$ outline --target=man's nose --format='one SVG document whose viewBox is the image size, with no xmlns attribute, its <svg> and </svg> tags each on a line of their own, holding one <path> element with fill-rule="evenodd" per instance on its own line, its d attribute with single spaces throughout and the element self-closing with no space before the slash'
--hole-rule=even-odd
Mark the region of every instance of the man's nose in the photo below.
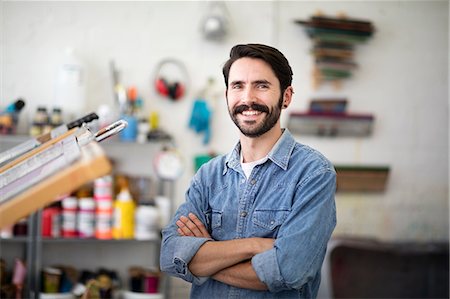
<svg viewBox="0 0 450 299">
<path fill-rule="evenodd" d="M 248 105 L 255 102 L 255 94 L 252 88 L 248 86 L 243 90 L 242 95 L 241 102 Z"/>
</svg>

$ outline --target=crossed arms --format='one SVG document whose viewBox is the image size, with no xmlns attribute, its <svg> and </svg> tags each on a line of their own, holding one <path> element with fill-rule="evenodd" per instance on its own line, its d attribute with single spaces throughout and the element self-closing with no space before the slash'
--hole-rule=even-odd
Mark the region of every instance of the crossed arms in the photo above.
<svg viewBox="0 0 450 299">
<path fill-rule="evenodd" d="M 207 229 L 206 221 L 211 220 L 210 226 L 219 225 L 219 219 L 208 218 L 209 201 L 203 198 L 205 192 L 196 184 L 187 192 L 187 201 L 176 211 L 176 217 L 169 226 L 164 229 L 161 256 L 161 270 L 200 286 L 209 278 L 234 287 L 251 290 L 268 290 L 272 292 L 299 290 L 307 284 L 318 283 L 322 262 L 325 255 L 327 243 L 336 224 L 335 203 L 334 204 L 335 175 L 332 169 L 324 168 L 305 178 L 300 187 L 298 184 L 286 185 L 284 192 L 287 202 L 291 198 L 297 198 L 289 208 L 279 209 L 275 207 L 268 209 L 279 216 L 275 224 L 279 226 L 274 238 L 249 238 L 239 239 L 229 238 L 225 241 L 215 241 Z M 259 210 L 261 216 L 269 217 L 269 212 L 263 215 L 266 210 Z M 261 206 L 268 207 L 272 198 L 266 198 L 269 202 Z M 216 203 L 216 209 L 225 208 Z"/>
<path fill-rule="evenodd" d="M 268 290 L 267 286 L 259 279 L 251 264 L 251 258 L 255 255 L 273 248 L 274 239 L 266 238 L 247 238 L 222 241 L 209 241 L 203 244 L 189 263 L 189 268 L 192 273 L 197 276 L 209 276 L 216 280 L 226 284 L 241 288 L 260 290 Z M 181 236 L 200 237 L 211 238 L 203 223 L 193 213 L 189 213 L 188 217 L 182 215 L 176 223 L 178 227 L 178 232 Z"/>
</svg>

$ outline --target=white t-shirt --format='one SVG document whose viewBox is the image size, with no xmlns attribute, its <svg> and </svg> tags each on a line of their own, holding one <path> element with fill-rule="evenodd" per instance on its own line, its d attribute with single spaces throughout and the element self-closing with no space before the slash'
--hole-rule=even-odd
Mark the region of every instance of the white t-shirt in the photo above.
<svg viewBox="0 0 450 299">
<path fill-rule="evenodd" d="M 241 162 L 241 166 L 247 179 L 249 178 L 254 167 L 258 165 L 262 164 L 267 161 L 268 157 L 269 156 L 266 156 L 261 159 L 255 161 L 244 163 L 242 153 L 241 154 L 241 159 L 240 157 Z"/>
</svg>

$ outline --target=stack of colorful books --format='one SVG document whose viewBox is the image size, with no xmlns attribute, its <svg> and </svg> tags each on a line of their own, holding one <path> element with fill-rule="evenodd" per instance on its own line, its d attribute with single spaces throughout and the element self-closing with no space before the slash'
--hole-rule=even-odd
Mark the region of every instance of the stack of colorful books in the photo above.
<svg viewBox="0 0 450 299">
<path fill-rule="evenodd" d="M 363 43 L 370 39 L 373 35 L 375 31 L 373 24 L 369 21 L 346 18 L 336 18 L 320 16 L 312 16 L 309 21 L 299 20 L 295 20 L 295 23 L 304 26 L 306 32 L 313 42 L 313 46 L 311 51 L 315 60 L 315 66 L 313 70 L 313 80 L 315 85 L 329 81 L 338 81 L 352 77 L 352 72 L 357 66 L 354 60 L 354 51 L 355 45 Z"/>
</svg>

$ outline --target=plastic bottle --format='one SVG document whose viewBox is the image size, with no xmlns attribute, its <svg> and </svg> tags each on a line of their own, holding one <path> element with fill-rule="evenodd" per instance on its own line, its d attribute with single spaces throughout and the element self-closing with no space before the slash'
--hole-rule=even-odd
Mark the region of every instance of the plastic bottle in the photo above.
<svg viewBox="0 0 450 299">
<path fill-rule="evenodd" d="M 94 197 L 96 204 L 95 220 L 96 224 L 95 233 L 95 237 L 98 239 L 112 239 L 112 233 L 113 211 L 113 200 L 112 177 L 109 175 L 96 179 L 94 182 Z"/>
<path fill-rule="evenodd" d="M 54 107 L 51 114 L 49 118 L 50 121 L 49 121 L 52 128 L 52 129 L 57 127 L 63 124 L 62 112 L 61 108 L 57 107 Z"/>
<path fill-rule="evenodd" d="M 159 235 L 160 223 L 160 216 L 159 209 L 154 206 L 141 204 L 137 207 L 135 215 L 135 238 L 138 240 L 146 240 L 157 239 Z"/>
<path fill-rule="evenodd" d="M 113 237 L 112 231 L 113 213 L 113 209 L 112 200 L 106 200 L 102 199 L 96 201 L 97 205 L 95 216 L 95 237 L 98 239 L 112 239 Z"/>
<path fill-rule="evenodd" d="M 72 238 L 77 237 L 78 233 L 77 232 L 77 217 L 78 201 L 76 197 L 69 196 L 61 200 L 62 208 L 62 237 L 67 238 Z"/>
<path fill-rule="evenodd" d="M 13 235 L 13 225 L 7 225 L 9 226 L 4 226 L 4 227 L 0 229 L 0 238 L 11 238 Z"/>
<path fill-rule="evenodd" d="M 60 236 L 60 220 L 61 210 L 58 206 L 52 205 L 50 206 L 45 208 L 42 213 L 42 227 L 41 225 L 42 236 L 45 237 L 56 238 Z"/>
<path fill-rule="evenodd" d="M 14 224 L 13 229 L 13 235 L 16 236 L 26 236 L 28 232 L 28 222 L 27 218 L 21 218 L 19 221 Z"/>
<path fill-rule="evenodd" d="M 112 181 L 112 177 L 111 175 L 107 175 L 102 177 L 101 177 L 94 180 L 93 192 L 94 194 L 94 199 L 97 200 L 105 199 L 112 200 L 113 194 Z"/>
<path fill-rule="evenodd" d="M 79 199 L 78 222 L 78 234 L 80 238 L 90 238 L 94 237 L 95 233 L 95 202 L 92 197 L 85 197 Z"/>
<path fill-rule="evenodd" d="M 120 117 L 124 120 L 129 124 L 119 133 L 119 137 L 120 141 L 125 142 L 135 142 L 138 134 L 138 119 L 133 115 L 127 115 L 125 114 Z"/>
<path fill-rule="evenodd" d="M 49 125 L 49 117 L 48 112 L 46 107 L 42 106 L 38 106 L 33 118 L 32 124 L 30 128 L 29 133 L 31 136 L 38 136 L 44 133 L 47 128 Z"/>
<path fill-rule="evenodd" d="M 147 142 L 147 135 L 149 131 L 150 127 L 149 123 L 148 122 L 144 120 L 140 120 L 138 124 L 138 126 L 137 131 L 138 129 L 137 138 L 137 142 L 142 144 Z"/>
<path fill-rule="evenodd" d="M 114 204 L 114 216 L 113 237 L 116 239 L 127 239 L 134 238 L 134 225 L 135 223 L 134 218 L 135 208 L 135 204 L 131 196 L 128 186 L 123 186 L 118 194 Z"/>
<path fill-rule="evenodd" d="M 81 60 L 76 56 L 72 48 L 66 48 L 64 59 L 60 65 L 57 73 L 55 93 L 54 106 L 64 107 L 65 112 L 71 114 L 71 118 L 75 118 L 82 115 L 85 111 L 86 91 L 85 87 L 86 83 L 86 76 L 85 67 Z"/>
<path fill-rule="evenodd" d="M 159 216 L 160 222 L 160 228 L 163 228 L 169 224 L 171 217 L 171 204 L 169 198 L 168 198 L 164 196 L 157 196 L 155 199 L 155 203 L 157 208 L 159 209 L 160 217 Z"/>
</svg>

